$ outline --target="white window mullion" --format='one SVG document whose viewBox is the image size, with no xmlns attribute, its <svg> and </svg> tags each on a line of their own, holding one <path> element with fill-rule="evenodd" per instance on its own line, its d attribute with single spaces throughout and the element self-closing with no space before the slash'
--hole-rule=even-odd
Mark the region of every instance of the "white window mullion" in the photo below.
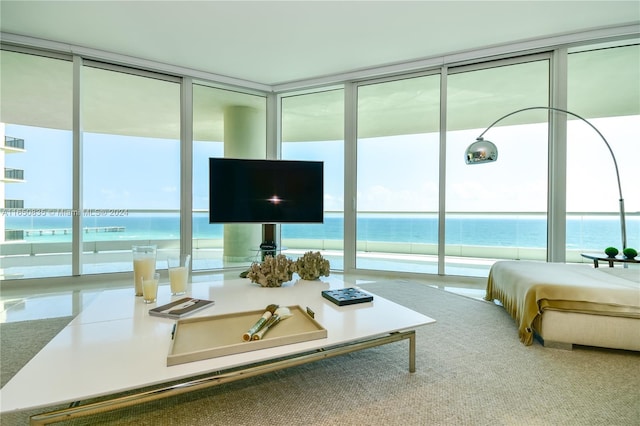
<svg viewBox="0 0 640 426">
<path fill-rule="evenodd" d="M 564 263 L 566 259 L 566 197 L 567 181 L 566 177 L 567 163 L 567 115 L 550 112 L 549 120 L 548 201 L 547 212 L 548 216 L 547 237 L 547 261 Z M 567 98 L 568 54 L 567 49 L 559 49 L 554 52 L 551 62 L 550 83 L 551 92 L 550 97 L 551 106 L 563 109 L 567 109 Z"/>
<path fill-rule="evenodd" d="M 344 214 L 344 237 L 343 252 L 344 272 L 346 273 L 355 271 L 356 266 L 356 231 L 357 201 L 356 197 L 357 191 L 357 184 L 356 180 L 357 172 L 357 86 L 352 83 L 345 84 L 344 119 Z"/>
<path fill-rule="evenodd" d="M 83 234 L 82 230 L 83 224 L 83 218 L 82 214 L 83 204 L 83 187 L 82 183 L 83 179 L 82 142 L 83 138 L 82 129 L 82 105 L 81 100 L 83 59 L 78 56 L 73 56 L 73 89 L 72 132 L 73 136 L 72 147 L 72 211 L 76 213 L 72 215 L 72 244 L 71 248 L 72 254 L 72 275 L 76 276 L 82 274 Z"/>
<path fill-rule="evenodd" d="M 447 117 L 447 75 L 448 69 L 445 65 L 441 70 L 440 93 L 440 127 L 439 132 L 440 136 L 439 171 L 439 196 L 438 219 L 438 275 L 445 275 L 445 250 L 446 236 L 445 232 L 446 214 L 446 155 Z"/>
<path fill-rule="evenodd" d="M 184 78 L 181 85 L 181 99 L 180 114 L 181 118 L 180 129 L 180 197 L 180 252 L 183 254 L 191 254 L 193 243 L 192 232 L 193 184 L 192 180 L 193 164 L 193 82 L 191 78 Z"/>
</svg>

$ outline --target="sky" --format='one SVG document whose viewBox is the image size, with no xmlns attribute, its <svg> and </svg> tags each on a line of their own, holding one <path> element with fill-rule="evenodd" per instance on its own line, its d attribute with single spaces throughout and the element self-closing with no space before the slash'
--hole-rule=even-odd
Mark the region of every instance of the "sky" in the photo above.
<svg viewBox="0 0 640 426">
<path fill-rule="evenodd" d="M 546 151 L 546 124 L 521 126 L 492 128 L 484 137 L 499 145 L 499 159 L 496 163 L 468 166 L 464 162 L 464 150 L 485 129 L 478 129 L 449 133 L 447 141 L 447 211 L 545 211 L 547 182 Z M 153 209 L 179 209 L 179 153 L 177 141 L 94 134 L 84 134 L 84 205 L 88 208 Z M 359 211 L 438 211 L 438 134 L 374 138 L 360 141 L 358 145 L 357 186 Z M 71 132 L 11 125 L 6 125 L 6 135 L 25 139 L 25 153 L 6 155 L 5 167 L 24 169 L 26 183 L 5 185 L 5 199 L 24 199 L 26 208 L 71 208 Z M 618 212 L 618 197 L 612 157 L 602 140 L 585 123 L 570 121 L 569 161 L 567 201 L 569 211 Z M 640 149 L 640 116 L 592 120 L 612 146 L 618 162 L 627 212 L 640 212 L 640 193 L 637 189 L 637 153 Z M 342 211 L 344 203 L 343 173 L 344 155 L 342 141 L 285 144 L 282 156 L 287 159 L 321 160 L 325 162 L 325 211 Z M 206 209 L 208 194 L 208 158 L 223 156 L 223 143 L 194 143 L 194 208 Z M 542 150 L 542 160 L 532 159 L 531 154 Z"/>
</svg>

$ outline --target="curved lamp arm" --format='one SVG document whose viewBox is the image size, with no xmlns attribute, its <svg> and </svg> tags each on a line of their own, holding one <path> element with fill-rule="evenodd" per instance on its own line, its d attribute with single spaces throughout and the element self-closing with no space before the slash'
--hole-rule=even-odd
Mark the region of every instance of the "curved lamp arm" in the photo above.
<svg viewBox="0 0 640 426">
<path fill-rule="evenodd" d="M 476 142 L 470 146 L 467 150 L 466 160 L 467 164 L 473 164 L 497 160 L 497 151 L 494 144 L 483 139 L 483 135 L 495 125 L 502 120 L 512 115 L 525 111 L 539 109 L 555 111 L 561 112 L 575 117 L 581 120 L 590 126 L 598 134 L 605 144 L 609 151 L 614 164 L 619 194 L 620 215 L 622 239 L 622 243 L 623 251 L 626 247 L 626 229 L 625 218 L 624 201 L 622 193 L 621 184 L 617 162 L 611 146 L 599 130 L 594 125 L 584 118 L 572 112 L 559 108 L 543 106 L 529 107 L 517 110 L 503 116 L 495 121 L 476 138 Z M 471 147 L 476 145 L 481 152 L 482 156 L 473 155 Z M 488 154 L 484 151 L 493 147 L 494 151 Z"/>
</svg>

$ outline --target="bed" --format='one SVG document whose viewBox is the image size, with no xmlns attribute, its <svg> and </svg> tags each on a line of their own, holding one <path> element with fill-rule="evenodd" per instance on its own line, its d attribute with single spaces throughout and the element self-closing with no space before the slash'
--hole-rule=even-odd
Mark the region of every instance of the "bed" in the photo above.
<svg viewBox="0 0 640 426">
<path fill-rule="evenodd" d="M 491 268 L 488 279 L 485 299 L 491 301 L 498 300 L 516 321 L 521 342 L 526 345 L 531 345 L 535 336 L 544 346 L 570 349 L 575 345 L 582 345 L 640 351 L 640 269 L 634 266 L 627 268 L 596 268 L 580 264 L 549 263 L 530 261 L 498 261 Z"/>
</svg>

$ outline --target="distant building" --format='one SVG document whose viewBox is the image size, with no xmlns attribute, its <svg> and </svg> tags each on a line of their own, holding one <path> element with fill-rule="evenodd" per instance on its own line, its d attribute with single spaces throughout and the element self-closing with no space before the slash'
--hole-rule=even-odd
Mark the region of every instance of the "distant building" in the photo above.
<svg viewBox="0 0 640 426">
<path fill-rule="evenodd" d="M 3 143 L 0 150 L 0 165 L 3 171 L 0 187 L 0 199 L 3 200 L 3 206 L 4 210 L 0 216 L 0 242 L 19 240 L 24 239 L 24 231 L 15 229 L 6 229 L 6 216 L 16 209 L 24 209 L 24 200 L 18 199 L 6 199 L 5 194 L 5 185 L 9 183 L 17 183 L 24 182 L 24 170 L 7 167 L 5 160 L 7 154 L 21 153 L 25 152 L 25 140 L 5 135 L 5 125 L 0 122 L 0 133 Z"/>
</svg>

